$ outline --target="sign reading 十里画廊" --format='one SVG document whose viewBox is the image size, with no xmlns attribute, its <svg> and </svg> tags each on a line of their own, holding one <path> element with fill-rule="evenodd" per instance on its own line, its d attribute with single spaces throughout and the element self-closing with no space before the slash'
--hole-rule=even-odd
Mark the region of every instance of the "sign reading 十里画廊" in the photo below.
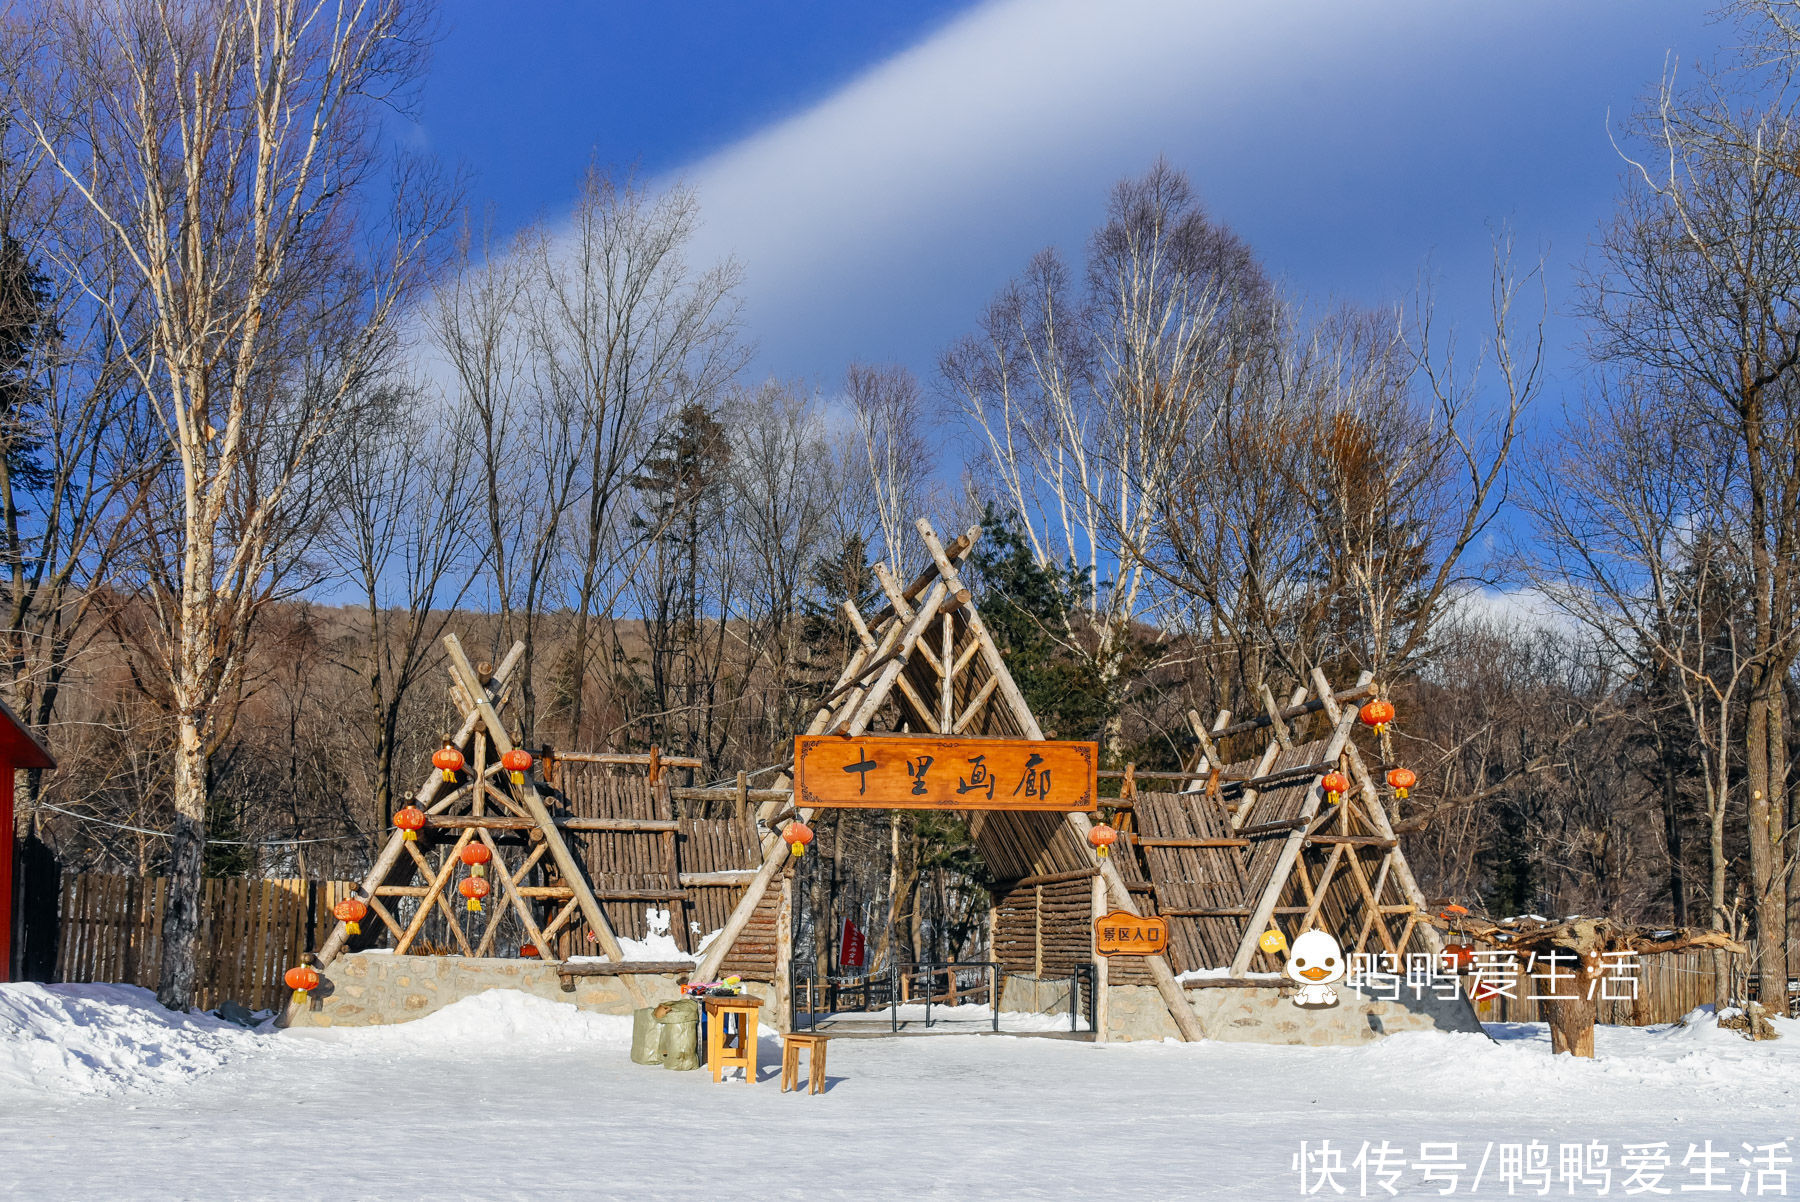
<svg viewBox="0 0 1800 1202">
<path fill-rule="evenodd" d="M 1160 954 L 1166 949 L 1168 937 L 1168 924 L 1165 918 L 1137 916 L 1123 910 L 1115 910 L 1095 920 L 1095 951 L 1101 955 L 1136 955 L 1147 956 Z"/>
<path fill-rule="evenodd" d="M 911 808 L 957 810 L 1089 811 L 1097 805 L 1097 743 L 998 739 L 939 738 L 928 736 L 867 736 L 851 738 L 827 735 L 797 737 L 795 748 L 795 803 L 800 807 Z"/>
</svg>

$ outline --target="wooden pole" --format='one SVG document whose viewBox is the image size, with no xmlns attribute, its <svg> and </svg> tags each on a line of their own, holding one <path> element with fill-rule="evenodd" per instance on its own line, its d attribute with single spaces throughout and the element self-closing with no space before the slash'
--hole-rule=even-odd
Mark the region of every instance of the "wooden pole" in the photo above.
<svg viewBox="0 0 1800 1202">
<path fill-rule="evenodd" d="M 354 895 L 366 902 L 374 896 L 374 891 L 386 878 L 404 854 L 405 840 L 401 831 L 395 829 Z M 483 691 L 484 696 L 499 697 L 523 655 L 525 645 L 519 640 L 511 648 Z M 347 924 L 339 922 L 318 952 L 311 958 L 317 968 L 327 967 L 341 952 L 348 937 Z M 443 784 L 441 771 L 433 767 L 413 797 L 414 805 L 427 806 L 435 799 Z M 469 709 L 452 742 L 460 749 L 467 746 L 481 720 L 475 709 Z"/>
<path fill-rule="evenodd" d="M 537 822 L 559 871 L 573 890 L 576 901 L 607 958 L 617 964 L 626 958 L 591 889 L 585 871 L 569 850 L 531 778 L 527 776 L 522 784 L 513 787 L 529 813 Z M 457 636 L 453 633 L 445 635 L 443 642 L 449 654 L 451 671 L 476 702 L 478 713 L 486 725 L 487 733 L 500 757 L 512 750 L 513 744 L 498 715 L 481 686 Z M 633 980 L 628 976 L 620 979 L 638 1006 L 644 1003 L 643 995 Z"/>
<path fill-rule="evenodd" d="M 1258 946 L 1258 940 L 1269 922 L 1295 864 L 1305 844 L 1306 830 L 1303 824 L 1291 830 L 1278 856 L 1270 876 L 1246 926 L 1244 935 L 1231 966 L 1233 976 L 1241 976 L 1247 971 Z M 1327 760 L 1335 759 L 1348 741 L 1356 711 L 1339 717 L 1325 754 Z M 1315 816 L 1324 799 L 1322 787 L 1315 781 L 1303 806 L 1301 817 L 1309 821 Z M 1364 672 L 1358 682 L 1365 684 L 1372 674 Z"/>
<path fill-rule="evenodd" d="M 1347 753 L 1352 771 L 1358 781 L 1363 803 L 1372 823 L 1383 838 L 1396 841 L 1393 858 L 1393 874 L 1406 898 L 1421 914 L 1428 913 L 1427 901 L 1412 872 L 1403 851 L 1398 846 L 1396 835 L 1381 800 L 1379 792 L 1355 744 L 1347 742 Z M 1422 931 L 1429 950 L 1434 954 L 1441 954 L 1444 946 L 1441 934 L 1430 923 L 1420 923 L 1418 928 Z M 1336 697 L 1327 692 L 1321 692 L 1328 701 L 1324 709 L 1334 725 L 1342 719 Z M 1313 668 L 1314 683 L 1324 690 L 1324 677 L 1321 670 Z"/>
<path fill-rule="evenodd" d="M 974 605 L 964 606 L 964 621 L 970 637 L 977 640 L 992 675 L 999 680 L 999 689 L 1028 738 L 1041 740 L 1045 737 Z M 1198 1042 L 1205 1034 L 1164 956 L 1146 957 L 1146 965 L 1184 1041 Z M 938 568 L 941 580 L 958 593 L 965 591 L 955 566 L 951 563 L 928 520 L 921 518 L 915 524 Z M 1096 858 L 1109 893 L 1117 907 L 1135 915 L 1141 914 L 1125 882 L 1109 858 Z M 1086 838 L 1093 825 L 1085 814 L 1071 812 L 1064 815 L 1079 847 L 1089 848 L 1088 855 L 1095 855 Z"/>
<path fill-rule="evenodd" d="M 1252 778 L 1267 776 L 1281 751 L 1290 747 L 1282 728 L 1277 726 L 1277 739 L 1267 745 Z M 1232 816 L 1231 824 L 1234 831 L 1241 829 L 1261 793 L 1256 788 L 1246 788 L 1237 807 Z M 1273 713 L 1272 700 L 1265 685 L 1264 692 Z M 1304 697 L 1305 690 L 1296 690 L 1295 701 Z"/>
<path fill-rule="evenodd" d="M 887 664 L 866 693 L 850 692 L 838 713 L 843 714 L 853 703 L 856 709 L 841 720 L 846 736 L 862 734 L 868 722 L 883 701 L 894 679 L 903 668 L 906 655 L 925 629 L 949 591 L 941 579 L 928 591 L 924 600 L 900 636 L 896 657 Z M 764 843 L 764 861 L 720 933 L 713 941 L 696 970 L 697 980 L 712 979 L 775 876 L 785 864 L 790 854 L 786 845 L 774 831 Z M 828 713 L 823 720 L 815 720 L 813 734 L 841 723 Z M 800 821 L 809 821 L 813 811 L 809 808 L 796 810 Z"/>
<path fill-rule="evenodd" d="M 1105 1044 L 1108 1040 L 1110 1006 L 1109 989 L 1109 958 L 1096 951 L 1093 955 L 1095 987 L 1093 1012 L 1090 1018 L 1093 1027 L 1095 1042 Z M 1095 925 L 1106 914 L 1106 891 L 1104 881 L 1098 876 L 1094 876 L 1091 890 L 1091 915 Z M 1090 925 L 1090 936 L 1097 944 L 1098 934 L 1097 926 Z"/>
<path fill-rule="evenodd" d="M 774 1014 L 770 1017 L 777 1032 L 788 1033 L 792 1031 L 792 1009 L 795 999 L 791 996 L 790 977 L 793 949 L 793 873 L 783 875 L 777 912 L 773 991 L 775 997 Z M 701 980 L 711 979 L 702 975 Z"/>
</svg>

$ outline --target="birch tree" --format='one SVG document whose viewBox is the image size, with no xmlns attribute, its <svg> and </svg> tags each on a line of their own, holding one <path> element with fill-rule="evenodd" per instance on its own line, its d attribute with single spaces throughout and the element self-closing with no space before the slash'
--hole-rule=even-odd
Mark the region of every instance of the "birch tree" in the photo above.
<svg viewBox="0 0 1800 1202">
<path fill-rule="evenodd" d="M 1094 599 L 1085 630 L 1064 631 L 1069 648 L 1091 658 L 1109 685 L 1117 676 L 1126 630 L 1148 601 L 1145 549 L 1184 454 L 1210 431 L 1226 398 L 1239 386 L 1251 343 L 1268 305 L 1270 288 L 1245 244 L 1203 214 L 1185 176 L 1160 160 L 1145 176 L 1114 187 L 1105 222 L 1089 242 L 1085 279 L 1079 283 L 1057 253 L 1046 250 L 986 309 L 977 334 L 958 343 L 941 360 L 948 389 L 981 448 L 978 465 L 985 483 L 1019 524 L 1041 566 L 1075 566 L 1087 575 Z"/>
<path fill-rule="evenodd" d="M 45 155 L 91 207 L 114 251 L 104 259 L 118 275 L 83 282 L 102 303 L 170 452 L 167 561 L 144 573 L 156 672 L 164 681 L 176 728 L 173 826 L 159 999 L 177 1009 L 192 1002 L 209 770 L 241 678 L 258 608 L 280 589 L 281 539 L 317 516 L 323 453 L 356 415 L 360 381 L 390 349 L 395 308 L 421 278 L 425 247 L 441 221 L 442 189 L 401 190 L 386 231 L 364 227 L 379 108 L 391 102 L 419 67 L 423 11 L 396 0 L 337 5 L 301 0 L 208 0 L 178 5 L 141 0 L 99 5 L 71 1 L 41 5 L 33 17 L 42 39 L 19 93 L 41 108 L 26 118 Z M 127 311 L 125 298 L 141 292 L 140 310 Z"/>
</svg>

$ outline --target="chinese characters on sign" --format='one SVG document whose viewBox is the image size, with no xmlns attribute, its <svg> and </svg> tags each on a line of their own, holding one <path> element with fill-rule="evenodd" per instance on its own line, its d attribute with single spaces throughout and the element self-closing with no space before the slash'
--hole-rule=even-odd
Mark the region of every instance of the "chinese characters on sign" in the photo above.
<svg viewBox="0 0 1800 1202">
<path fill-rule="evenodd" d="M 1792 1156 L 1786 1138 L 1766 1143 L 1716 1146 L 1712 1139 L 1682 1145 L 1665 1141 L 1621 1142 L 1617 1147 L 1602 1141 L 1548 1143 L 1540 1140 L 1474 1143 L 1421 1141 L 1414 1156 L 1403 1143 L 1361 1141 L 1360 1147 L 1326 1140 L 1303 1142 L 1290 1162 L 1302 1195 L 1373 1197 L 1463 1194 L 1547 1195 L 1555 1187 L 1558 1196 L 1665 1195 L 1675 1193 L 1728 1193 L 1736 1196 L 1787 1197 Z"/>
<path fill-rule="evenodd" d="M 883 735 L 852 738 L 828 735 L 797 737 L 795 751 L 796 803 L 804 807 L 916 808 L 956 810 L 999 809 L 1086 811 L 1095 808 L 1098 749 L 1096 743 Z"/>
<path fill-rule="evenodd" d="M 1166 949 L 1168 938 L 1167 920 L 1159 917 L 1141 917 L 1122 910 L 1115 910 L 1095 920 L 1095 951 L 1101 956 L 1124 955 L 1147 956 L 1160 954 Z"/>
</svg>

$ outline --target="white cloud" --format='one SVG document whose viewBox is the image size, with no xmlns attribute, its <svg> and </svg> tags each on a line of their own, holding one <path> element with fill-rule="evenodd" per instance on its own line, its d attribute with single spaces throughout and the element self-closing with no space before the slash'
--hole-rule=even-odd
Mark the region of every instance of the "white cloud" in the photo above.
<svg viewBox="0 0 1800 1202">
<path fill-rule="evenodd" d="M 1426 92 L 1462 86 L 1486 104 L 1489 85 L 1521 94 L 1513 80 L 1472 80 L 1464 62 L 1488 42 L 1527 56 L 1611 15 L 1567 15 L 1540 5 L 1449 6 L 1430 0 L 1286 0 L 1278 5 L 1252 0 L 995 0 L 879 65 L 826 99 L 680 172 L 698 188 L 706 221 L 698 254 L 736 254 L 748 271 L 751 322 L 769 370 L 830 375 L 849 357 L 898 358 L 922 367 L 955 333 L 970 329 L 982 303 L 1039 247 L 1054 242 L 1073 249 L 1099 218 L 1109 183 L 1167 151 L 1227 220 L 1257 237 L 1259 220 L 1318 232 L 1362 216 L 1391 229 L 1398 212 L 1358 187 L 1358 172 L 1376 172 L 1385 190 L 1415 190 L 1405 170 L 1384 164 L 1432 153 L 1482 154 L 1482 146 Z M 1467 219 L 1469 243 L 1486 257 L 1485 219 L 1505 214 L 1503 206 Z M 1423 189 L 1465 186 L 1433 167 Z M 1421 266 L 1429 245 L 1399 265 L 1404 280 Z M 1396 130 L 1401 121 L 1415 127 L 1416 143 Z M 1598 110 L 1582 117 L 1600 134 Z M 1537 32 L 1548 16 L 1562 28 Z"/>
</svg>

